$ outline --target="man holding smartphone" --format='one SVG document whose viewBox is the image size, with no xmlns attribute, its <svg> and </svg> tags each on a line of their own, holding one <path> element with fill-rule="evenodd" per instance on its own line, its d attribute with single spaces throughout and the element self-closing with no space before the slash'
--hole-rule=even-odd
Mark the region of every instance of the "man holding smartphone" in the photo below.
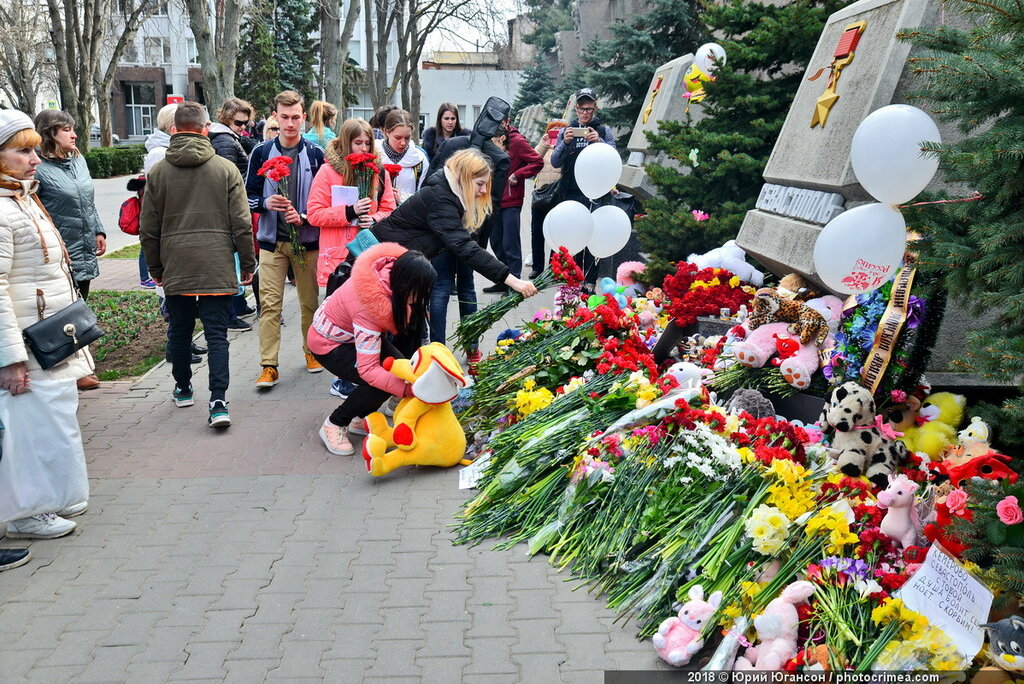
<svg viewBox="0 0 1024 684">
<path fill-rule="evenodd" d="M 576 95 L 575 109 L 576 117 L 559 133 L 554 150 L 551 156 L 551 166 L 562 170 L 559 189 L 559 200 L 575 200 L 589 207 L 593 204 L 580 190 L 575 178 L 574 169 L 578 154 L 590 144 L 603 142 L 615 147 L 615 140 L 611 128 L 600 122 L 596 115 L 598 105 L 596 92 L 588 87 L 580 90 Z M 587 249 L 581 254 L 575 257 L 583 270 L 586 282 L 591 286 L 595 285 L 597 276 L 596 261 Z M 612 193 L 618 192 L 613 188 Z"/>
</svg>

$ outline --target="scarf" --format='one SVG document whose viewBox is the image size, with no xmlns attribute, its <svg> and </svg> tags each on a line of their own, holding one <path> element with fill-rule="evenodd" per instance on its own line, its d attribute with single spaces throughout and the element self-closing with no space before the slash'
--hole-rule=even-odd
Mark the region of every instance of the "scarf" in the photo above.
<svg viewBox="0 0 1024 684">
<path fill-rule="evenodd" d="M 394 150 L 389 144 L 386 137 L 385 137 L 382 142 L 383 149 L 392 163 L 398 163 L 405 155 L 408 152 L 409 148 L 407 147 L 405 152 L 399 153 Z"/>
<path fill-rule="evenodd" d="M 463 209 L 464 212 L 468 209 L 467 204 L 463 196 L 461 184 L 459 182 L 457 177 L 453 171 L 446 166 L 442 169 L 445 176 L 453 193 L 454 193 Z"/>
</svg>

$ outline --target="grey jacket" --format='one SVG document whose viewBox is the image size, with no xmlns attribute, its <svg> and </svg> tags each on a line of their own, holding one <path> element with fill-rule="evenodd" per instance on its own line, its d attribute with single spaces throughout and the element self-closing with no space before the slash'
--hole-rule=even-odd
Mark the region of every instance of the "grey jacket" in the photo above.
<svg viewBox="0 0 1024 684">
<path fill-rule="evenodd" d="M 71 258 L 73 274 L 76 281 L 85 281 L 94 279 L 100 275 L 96 253 L 96 235 L 107 235 L 95 206 L 95 189 L 85 160 L 80 154 L 71 158 L 59 160 L 44 159 L 37 168 L 36 177 L 40 184 L 38 195 L 59 231 Z"/>
</svg>

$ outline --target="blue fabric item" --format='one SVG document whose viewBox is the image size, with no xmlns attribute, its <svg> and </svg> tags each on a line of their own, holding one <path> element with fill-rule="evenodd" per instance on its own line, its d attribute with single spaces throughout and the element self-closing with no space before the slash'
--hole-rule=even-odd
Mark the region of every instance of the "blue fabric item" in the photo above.
<svg viewBox="0 0 1024 684">
<path fill-rule="evenodd" d="M 430 261 L 438 275 L 431 294 L 430 307 L 430 341 L 444 344 L 446 337 L 446 322 L 449 299 L 453 291 L 457 291 L 460 319 L 478 311 L 473 269 L 465 262 L 456 258 L 451 251 L 445 250 Z"/>
</svg>

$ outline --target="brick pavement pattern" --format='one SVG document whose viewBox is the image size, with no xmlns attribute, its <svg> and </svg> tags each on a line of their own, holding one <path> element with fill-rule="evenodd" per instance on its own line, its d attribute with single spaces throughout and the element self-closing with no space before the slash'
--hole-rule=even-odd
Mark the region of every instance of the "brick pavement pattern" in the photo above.
<svg viewBox="0 0 1024 684">
<path fill-rule="evenodd" d="M 470 495 L 457 489 L 457 469 L 406 468 L 379 479 L 369 477 L 360 457 L 331 457 L 317 438 L 317 427 L 338 401 L 328 395 L 329 375 L 305 373 L 299 342 L 294 288 L 287 288 L 280 385 L 262 395 L 252 386 L 258 371 L 257 332 L 231 334 L 232 384 L 228 396 L 234 426 L 218 434 L 206 427 L 206 365 L 196 366 L 197 406 L 181 410 L 172 406 L 170 368 L 162 364 L 138 382 L 107 383 L 99 390 L 83 394 L 79 413 L 92 482 L 90 506 L 72 537 L 31 543 L 33 561 L 0 576 L 0 682 L 324 681 L 339 682 L 602 682 L 605 669 L 663 669 L 649 642 L 636 641 L 634 625 L 618 626 L 604 604 L 539 558 L 529 559 L 523 545 L 505 552 L 451 545 L 453 514 Z M 509 324 L 538 308 L 539 298 L 508 317 Z"/>
</svg>

